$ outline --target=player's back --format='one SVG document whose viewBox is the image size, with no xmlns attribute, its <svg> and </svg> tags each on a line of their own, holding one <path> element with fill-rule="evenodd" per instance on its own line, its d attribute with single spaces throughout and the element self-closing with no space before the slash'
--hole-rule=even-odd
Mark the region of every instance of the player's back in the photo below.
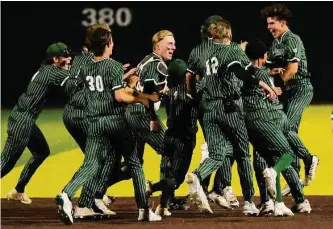
<svg viewBox="0 0 333 229">
<path fill-rule="evenodd" d="M 202 84 L 203 88 L 203 99 L 208 100 L 228 98 L 233 98 L 240 97 L 237 92 L 239 87 L 234 83 L 233 73 L 228 71 L 229 65 L 235 62 L 240 62 L 239 57 L 240 51 L 228 45 L 220 43 L 213 43 L 202 55 L 200 59 L 200 68 L 203 73 L 203 80 Z"/>
<path fill-rule="evenodd" d="M 16 118 L 23 117 L 30 118 L 36 120 L 42 110 L 44 103 L 46 102 L 47 96 L 54 88 L 61 85 L 68 76 L 69 72 L 54 65 L 44 65 L 39 68 L 30 81 L 26 90 L 20 97 L 17 104 L 14 108 L 12 113 L 12 117 Z"/>
<path fill-rule="evenodd" d="M 259 85 L 252 85 L 244 84 L 244 86 L 242 89 L 242 95 L 244 107 L 245 112 L 251 112 L 256 111 L 259 109 L 268 109 L 269 103 L 269 99 L 265 98 L 266 95 Z M 254 76 L 259 80 L 264 82 L 269 85 L 271 85 L 270 79 L 266 68 L 264 68 L 254 67 Z"/>
<path fill-rule="evenodd" d="M 95 60 L 91 57 L 85 64 L 82 68 L 80 72 L 80 77 L 84 80 L 86 85 L 85 90 L 87 94 L 88 105 L 87 108 L 87 116 L 92 116 L 122 115 L 124 115 L 124 105 L 116 100 L 115 97 L 114 91 L 123 87 L 123 83 L 122 79 L 123 73 L 123 69 L 122 65 L 118 62 L 110 58 L 99 60 Z"/>
<path fill-rule="evenodd" d="M 70 71 L 69 79 L 67 81 L 65 86 L 65 90 L 68 97 L 68 102 L 67 104 L 76 108 L 85 108 L 87 104 L 86 102 L 86 98 L 84 96 L 85 94 L 83 90 L 84 86 L 84 82 L 82 80 L 79 76 L 80 71 L 81 69 L 85 64 L 85 62 L 93 57 L 93 53 L 86 53 L 82 52 L 74 57 L 72 65 Z"/>
</svg>

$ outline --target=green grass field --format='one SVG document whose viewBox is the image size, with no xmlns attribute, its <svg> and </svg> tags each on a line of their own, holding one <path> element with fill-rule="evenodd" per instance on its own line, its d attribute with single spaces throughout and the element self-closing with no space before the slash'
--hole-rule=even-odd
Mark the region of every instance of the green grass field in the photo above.
<svg viewBox="0 0 333 229">
<path fill-rule="evenodd" d="M 26 189 L 27 193 L 32 197 L 52 197 L 56 195 L 70 179 L 83 160 L 83 154 L 78 148 L 75 142 L 65 129 L 62 120 L 63 109 L 45 109 L 36 122 L 43 132 L 49 144 L 51 152 L 51 156 L 47 158 L 31 180 Z M 310 195 L 333 195 L 333 134 L 331 130 L 330 116 L 332 108 L 332 105 L 313 105 L 305 110 L 300 129 L 300 135 L 305 144 L 313 154 L 319 155 L 320 163 L 316 179 L 313 184 L 305 189 L 305 193 Z M 1 184 L 1 196 L 4 197 L 9 190 L 15 186 L 20 173 L 30 156 L 30 152 L 26 149 L 14 168 L 12 172 L 2 179 Z M 144 167 L 146 178 L 155 181 L 159 179 L 158 169 L 160 157 L 148 146 L 146 146 Z M 133 190 L 131 181 L 124 181 L 109 189 L 108 193 L 118 196 L 133 196 Z M 1 110 L 1 149 L 3 149 L 5 141 L 7 137 L 7 121 L 10 114 L 10 110 Z M 190 169 L 191 170 L 195 169 L 201 160 L 200 145 L 204 142 L 201 130 L 197 134 L 197 143 Z M 233 167 L 233 187 L 236 194 L 241 196 L 241 191 L 236 166 Z M 187 190 L 185 185 L 183 184 L 176 194 L 181 195 L 185 195 Z M 159 113 L 161 118 L 165 121 L 165 112 L 162 108 Z M 256 187 L 256 194 L 258 192 Z"/>
</svg>

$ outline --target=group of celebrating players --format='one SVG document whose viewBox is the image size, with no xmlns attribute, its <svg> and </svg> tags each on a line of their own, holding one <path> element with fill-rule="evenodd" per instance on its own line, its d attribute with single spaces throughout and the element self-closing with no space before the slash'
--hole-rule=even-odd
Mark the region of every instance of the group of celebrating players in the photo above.
<svg viewBox="0 0 333 229">
<path fill-rule="evenodd" d="M 170 216 L 172 209 L 188 209 L 186 201 L 174 197 L 175 190 L 185 181 L 189 191 L 188 199 L 197 205 L 200 212 L 213 213 L 208 202 L 213 202 L 225 209 L 239 208 L 239 203 L 231 188 L 231 169 L 236 160 L 244 201 L 243 213 L 247 215 L 258 215 L 293 216 L 293 212 L 310 213 L 311 207 L 303 192 L 303 187 L 308 185 L 314 179 L 319 159 L 309 152 L 297 135 L 303 111 L 312 101 L 313 89 L 309 77 L 304 47 L 300 37 L 289 30 L 288 22 L 292 14 L 284 4 L 273 4 L 263 9 L 262 14 L 267 20 L 268 28 L 275 40 L 270 48 L 258 39 L 239 44 L 232 42 L 231 24 L 219 15 L 208 16 L 201 28 L 202 42 L 193 49 L 187 62 L 179 59 L 171 59 L 176 48 L 174 34 L 167 30 L 158 31 L 152 38 L 153 52 L 145 57 L 136 67 L 127 71 L 129 65 L 123 65 L 111 58 L 113 47 L 111 28 L 105 24 L 96 24 L 89 27 L 87 31 L 84 50 L 71 59 L 72 54 L 64 43 L 51 44 L 47 50 L 47 59 L 32 78 L 27 89 L 20 97 L 10 116 L 8 123 L 8 137 L 1 158 L 1 178 L 9 173 L 27 146 L 33 155 L 24 168 L 16 187 L 8 193 L 8 199 L 17 200 L 28 205 L 32 201 L 23 190 L 34 173 L 50 153 L 48 145 L 36 122 L 48 93 L 52 88 L 60 86 L 64 88 L 68 98 L 63 117 L 64 124 L 85 155 L 81 166 L 56 198 L 60 219 L 66 224 L 72 224 L 75 218 L 93 217 L 99 215 L 109 216 L 117 214 L 110 209 L 113 199 L 105 195 L 108 187 L 123 180 L 132 179 L 140 221 L 159 221 L 164 216 Z M 147 142 L 161 157 L 159 182 L 146 181 L 142 167 L 144 147 Z M 192 172 L 188 171 L 195 146 L 199 120 L 206 142 L 201 146 L 202 158 L 199 167 Z M 253 147 L 253 167 L 260 193 L 260 203 L 257 207 L 252 200 L 254 192 L 249 146 L 250 142 Z M 149 197 L 156 191 L 161 191 L 160 203 L 153 213 L 149 205 Z M 166 105 L 167 125 L 163 124 L 156 113 L 162 101 Z M 283 79 L 285 86 L 283 92 L 286 96 L 285 101 L 280 102 L 277 96 L 282 94 L 282 89 L 273 85 L 276 78 Z M 283 202 L 282 197 L 291 193 L 295 204 L 290 210 Z M 76 192 L 82 186 L 83 190 L 73 212 L 72 200 Z M 299 159 L 303 160 L 305 167 L 305 180 L 301 181 Z M 280 172 L 288 184 L 282 191 L 280 185 Z M 216 171 L 212 190 L 208 190 L 211 174 Z"/>
</svg>

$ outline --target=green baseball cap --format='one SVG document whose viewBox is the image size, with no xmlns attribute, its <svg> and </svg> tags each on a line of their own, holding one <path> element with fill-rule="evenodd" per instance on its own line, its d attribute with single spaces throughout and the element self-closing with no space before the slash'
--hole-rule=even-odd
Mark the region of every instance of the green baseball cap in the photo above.
<svg viewBox="0 0 333 229">
<path fill-rule="evenodd" d="M 47 49 L 46 54 L 48 58 L 50 58 L 56 56 L 61 56 L 66 57 L 70 56 L 70 51 L 65 43 L 58 42 L 50 45 Z"/>
</svg>

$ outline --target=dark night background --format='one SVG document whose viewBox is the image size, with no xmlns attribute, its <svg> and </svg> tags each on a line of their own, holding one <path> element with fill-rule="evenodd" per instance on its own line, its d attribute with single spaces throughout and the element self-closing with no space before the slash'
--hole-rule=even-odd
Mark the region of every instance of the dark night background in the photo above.
<svg viewBox="0 0 333 229">
<path fill-rule="evenodd" d="M 2 107 L 12 108 L 43 60 L 47 46 L 53 42 L 61 41 L 66 43 L 74 50 L 79 51 L 84 41 L 85 29 L 81 22 L 85 20 L 89 21 L 82 11 L 87 8 L 95 9 L 97 13 L 104 8 L 112 8 L 115 19 L 118 11 L 118 18 L 112 25 L 115 47 L 113 58 L 123 63 L 131 63 L 133 67 L 147 54 L 151 52 L 151 39 L 154 33 L 162 29 L 169 29 L 175 34 L 177 50 L 174 57 L 187 60 L 189 53 L 194 46 L 200 42 L 200 27 L 205 18 L 213 14 L 218 14 L 231 22 L 233 31 L 233 39 L 237 42 L 259 37 L 269 45 L 273 39 L 267 29 L 265 20 L 260 17 L 260 10 L 265 6 L 274 2 L 1 2 L 1 60 L 1 85 Z M 333 102 L 333 93 L 331 89 L 333 82 L 332 70 L 333 60 L 333 46 L 331 37 L 333 4 L 329 2 L 285 2 L 293 14 L 291 30 L 300 36 L 303 41 L 307 53 L 309 70 L 312 75 L 312 80 L 315 90 L 314 102 Z M 53 93 L 49 99 L 47 105 L 61 107 L 67 102 L 63 93 Z M 120 26 L 127 19 L 120 8 L 128 8 L 131 15 L 131 22 L 126 26 Z"/>
</svg>

